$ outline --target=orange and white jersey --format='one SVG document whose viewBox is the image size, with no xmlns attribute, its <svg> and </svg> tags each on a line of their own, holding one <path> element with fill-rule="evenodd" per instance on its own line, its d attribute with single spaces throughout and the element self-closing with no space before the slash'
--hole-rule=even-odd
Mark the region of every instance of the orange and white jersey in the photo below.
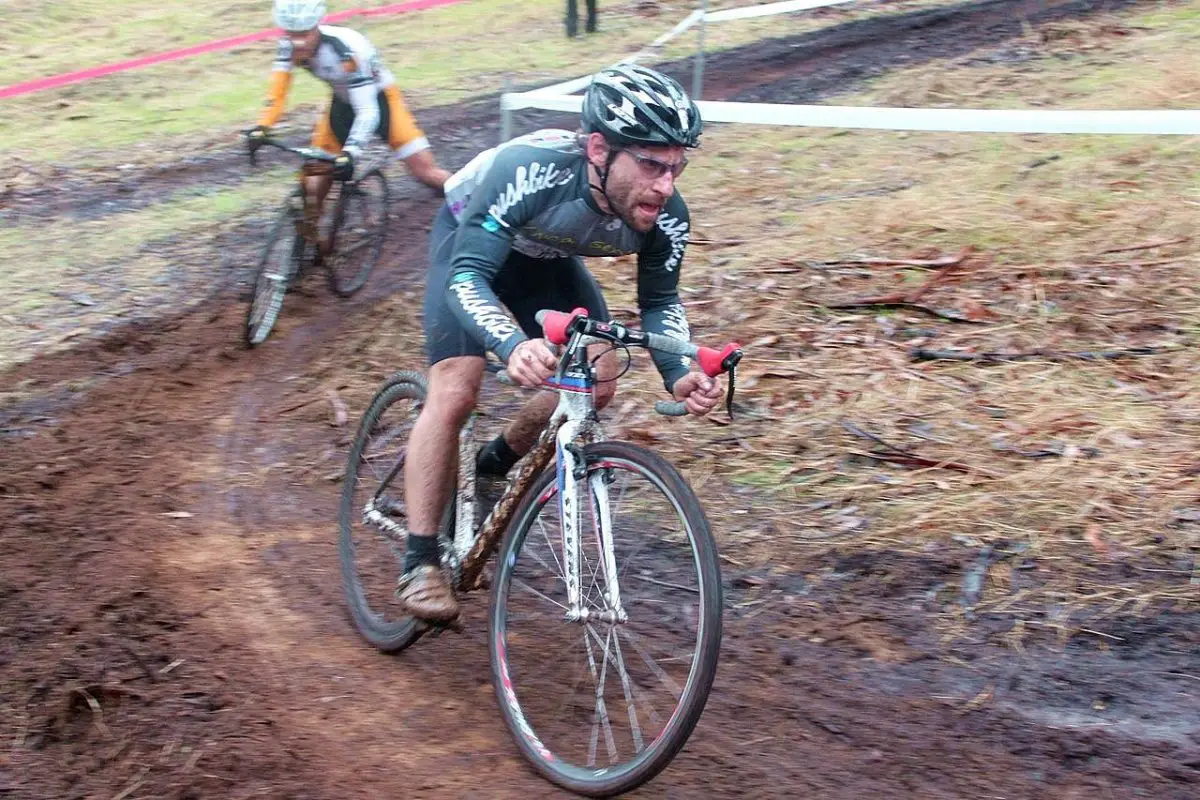
<svg viewBox="0 0 1200 800">
<path fill-rule="evenodd" d="M 295 64 L 293 45 L 288 37 L 280 40 L 271 78 L 266 110 L 259 124 L 270 126 L 276 124 L 283 113 L 294 67 L 301 66 L 331 87 L 335 98 L 354 107 L 354 121 L 345 146 L 361 151 L 368 144 L 380 121 L 378 95 L 394 85 L 394 76 L 383 64 L 375 47 L 359 32 L 343 27 L 319 25 L 320 41 L 312 57 L 303 63 Z"/>
</svg>

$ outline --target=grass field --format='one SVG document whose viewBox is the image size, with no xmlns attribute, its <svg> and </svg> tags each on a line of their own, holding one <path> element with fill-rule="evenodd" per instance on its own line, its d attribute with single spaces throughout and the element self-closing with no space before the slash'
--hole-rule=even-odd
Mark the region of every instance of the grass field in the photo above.
<svg viewBox="0 0 1200 800">
<path fill-rule="evenodd" d="M 94 165 L 161 158 L 185 149 L 207 146 L 252 123 L 260 111 L 275 43 L 267 40 L 244 47 L 118 74 L 64 88 L 5 101 L 0 130 L 6 145 L 0 168 L 8 157 L 36 162 L 58 160 Z M 498 91 L 506 79 L 520 84 L 582 74 L 639 50 L 684 17 L 695 4 L 676 0 L 659 3 L 660 13 L 649 18 L 633 3 L 604 6 L 601 33 L 572 40 L 565 38 L 560 11 L 543 0 L 472 0 L 460 4 L 406 15 L 351 19 L 346 24 L 364 32 L 376 44 L 413 107 L 419 108 Z M 262 29 L 270 26 L 269 3 L 217 1 L 152 3 L 142 0 L 73 1 L 16 8 L 0 40 L 0 86 Z M 784 15 L 711 26 L 706 34 L 707 48 L 714 51 L 755 41 L 764 36 L 786 36 L 880 10 L 870 5 L 854 10 Z M 292 108 L 323 103 L 327 90 L 315 80 L 303 75 L 293 84 Z M 662 50 L 663 59 L 692 55 L 696 45 L 696 34 L 688 34 Z M 946 0 L 911 0 L 886 4 L 887 12 L 951 4 Z M 332 11 L 368 5 L 362 0 L 329 3 Z M 756 4 L 750 0 L 721 3 L 722 7 Z"/>
</svg>

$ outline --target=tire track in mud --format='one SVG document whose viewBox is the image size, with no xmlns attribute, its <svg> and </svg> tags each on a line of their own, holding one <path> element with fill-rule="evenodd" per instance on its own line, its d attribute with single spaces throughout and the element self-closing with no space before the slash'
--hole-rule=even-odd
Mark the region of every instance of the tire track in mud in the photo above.
<svg viewBox="0 0 1200 800">
<path fill-rule="evenodd" d="M 6 756 L 23 777 L 10 787 L 18 798 L 116 793 L 131 785 L 154 753 L 172 752 L 142 777 L 144 791 L 164 796 L 381 797 L 559 797 L 522 767 L 491 697 L 482 594 L 469 599 L 466 633 L 424 641 L 399 657 L 382 657 L 357 639 L 343 611 L 335 549 L 336 485 L 294 463 L 297 455 L 334 452 L 330 466 L 341 466 L 347 433 L 310 416 L 281 416 L 297 384 L 333 357 L 352 362 L 356 346 L 374 334 L 372 308 L 424 270 L 424 227 L 435 201 L 406 197 L 382 270 L 359 296 L 340 302 L 324 291 L 289 296 L 280 327 L 264 347 L 249 352 L 239 344 L 244 309 L 228 289 L 193 309 L 16 371 L 42 388 L 99 369 L 113 373 L 67 406 L 49 408 L 62 419 L 8 448 L 0 483 L 3 519 L 23 534 L 0 543 L 7 573 L 0 591 L 8 647 L 0 652 L 1 695 L 31 697 L 18 712 L 50 726 L 40 749 Z M 708 709 L 684 752 L 640 797 L 1088 797 L 1188 797 L 1200 766 L 1200 741 L 1157 742 L 1158 735 L 1126 736 L 1033 720 L 1008 708 L 969 704 L 1004 673 L 986 649 L 943 649 L 920 617 L 920 598 L 954 566 L 890 561 L 878 559 L 898 580 L 880 586 L 872 565 L 836 568 L 847 577 L 823 590 L 767 585 L 765 613 L 731 608 L 721 665 Z M 107 739 L 83 704 L 63 706 L 52 689 L 40 700 L 40 684 L 102 686 L 136 671 L 137 664 L 106 644 L 114 636 L 130 643 L 158 678 L 138 682 L 141 700 L 100 698 Z M 1111 662 L 1084 652 L 1048 674 L 1068 705 L 1102 684 Z M 56 633 L 31 621 L 40 616 L 75 622 L 69 637 L 82 661 L 53 648 Z M 152 597 L 154 612 L 110 621 L 111 608 L 135 607 Z M 1200 656 L 1198 635 L 1171 633 L 1182 653 Z M 494 121 L 478 125 L 468 137 L 477 147 L 494 137 Z M 118 754 L 78 777 L 93 752 Z M 976 666 L 952 674 L 943 658 L 964 658 Z M 736 606 L 754 593 L 735 585 L 729 595 Z M 75 739 L 53 733 L 65 718 Z"/>
</svg>

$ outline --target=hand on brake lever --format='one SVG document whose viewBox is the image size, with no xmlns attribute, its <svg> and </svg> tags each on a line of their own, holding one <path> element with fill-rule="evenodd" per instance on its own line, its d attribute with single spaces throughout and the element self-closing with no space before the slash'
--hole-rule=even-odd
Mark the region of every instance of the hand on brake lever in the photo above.
<svg viewBox="0 0 1200 800">
<path fill-rule="evenodd" d="M 672 393 L 677 400 L 683 401 L 689 414 L 697 416 L 704 416 L 717 406 L 722 396 L 722 388 L 719 380 L 710 377 L 701 372 L 690 372 L 677 380 L 672 389 Z"/>
<path fill-rule="evenodd" d="M 518 344 L 509 357 L 506 367 L 507 374 L 520 385 L 532 388 L 540 386 L 542 382 L 554 374 L 558 365 L 558 359 L 549 349 L 544 339 L 531 339 Z"/>
</svg>

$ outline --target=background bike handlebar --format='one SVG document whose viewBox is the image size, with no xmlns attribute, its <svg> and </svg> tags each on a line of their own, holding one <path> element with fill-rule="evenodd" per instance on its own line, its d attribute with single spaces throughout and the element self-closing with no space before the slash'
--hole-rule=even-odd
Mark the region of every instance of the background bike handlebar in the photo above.
<svg viewBox="0 0 1200 800">
<path fill-rule="evenodd" d="M 333 163 L 338 156 L 318 148 L 310 147 L 293 147 L 268 137 L 257 142 L 257 147 L 269 146 L 309 159 L 329 163 Z M 257 165 L 257 148 L 251 148 L 250 153 L 251 165 Z"/>
</svg>

